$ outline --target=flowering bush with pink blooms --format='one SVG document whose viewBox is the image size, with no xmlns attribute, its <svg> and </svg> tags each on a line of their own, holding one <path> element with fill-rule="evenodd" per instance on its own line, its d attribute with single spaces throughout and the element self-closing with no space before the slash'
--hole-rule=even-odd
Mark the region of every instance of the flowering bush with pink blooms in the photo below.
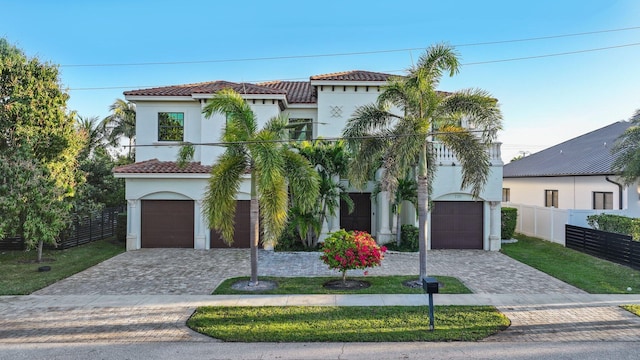
<svg viewBox="0 0 640 360">
<path fill-rule="evenodd" d="M 346 279 L 346 271 L 352 269 L 363 269 L 380 265 L 386 251 L 386 246 L 379 247 L 369 233 L 361 231 L 352 231 L 348 232 L 342 229 L 333 233 L 324 241 L 323 248 L 323 253 L 321 256 L 321 260 L 328 265 L 330 269 L 335 269 L 342 272 L 342 279 L 344 283 Z"/>
</svg>

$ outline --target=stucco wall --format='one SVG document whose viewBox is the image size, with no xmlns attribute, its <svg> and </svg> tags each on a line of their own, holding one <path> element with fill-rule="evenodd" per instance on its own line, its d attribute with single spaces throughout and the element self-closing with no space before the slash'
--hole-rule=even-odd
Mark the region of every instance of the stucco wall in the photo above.
<svg viewBox="0 0 640 360">
<path fill-rule="evenodd" d="M 618 186 L 606 181 L 604 176 L 578 176 L 574 177 L 549 177 L 527 178 L 507 178 L 503 179 L 503 188 L 510 188 L 510 202 L 514 203 L 538 206 L 545 206 L 545 190 L 558 190 L 558 208 L 563 209 L 593 209 L 593 192 L 613 192 L 613 209 L 619 209 L 619 191 Z"/>
</svg>

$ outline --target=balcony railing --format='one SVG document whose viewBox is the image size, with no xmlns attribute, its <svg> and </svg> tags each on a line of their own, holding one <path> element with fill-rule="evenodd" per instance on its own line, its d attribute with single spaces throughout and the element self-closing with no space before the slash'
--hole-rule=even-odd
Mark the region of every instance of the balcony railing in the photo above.
<svg viewBox="0 0 640 360">
<path fill-rule="evenodd" d="M 452 150 L 446 147 L 443 143 L 437 142 L 431 142 L 430 144 L 435 154 L 435 163 L 440 166 L 453 166 L 461 165 L 455 154 Z M 492 143 L 487 150 L 489 154 L 491 165 L 503 165 L 501 157 L 501 143 Z"/>
</svg>

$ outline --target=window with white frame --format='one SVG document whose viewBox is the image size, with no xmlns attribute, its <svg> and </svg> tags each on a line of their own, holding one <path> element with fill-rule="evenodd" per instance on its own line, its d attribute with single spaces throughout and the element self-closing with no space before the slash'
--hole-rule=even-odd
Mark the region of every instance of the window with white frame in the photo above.
<svg viewBox="0 0 640 360">
<path fill-rule="evenodd" d="M 184 141 L 184 113 L 180 112 L 158 112 L 158 141 Z"/>
</svg>

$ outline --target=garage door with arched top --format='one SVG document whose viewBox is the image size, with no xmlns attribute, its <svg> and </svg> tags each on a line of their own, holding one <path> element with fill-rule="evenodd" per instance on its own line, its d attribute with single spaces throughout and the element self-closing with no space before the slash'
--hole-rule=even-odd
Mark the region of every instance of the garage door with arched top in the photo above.
<svg viewBox="0 0 640 360">
<path fill-rule="evenodd" d="M 431 213 L 431 249 L 483 249 L 483 202 L 459 201 L 460 202 L 448 201 L 434 201 Z"/>
<path fill-rule="evenodd" d="M 141 248 L 194 248 L 194 200 L 141 200 Z"/>
</svg>

